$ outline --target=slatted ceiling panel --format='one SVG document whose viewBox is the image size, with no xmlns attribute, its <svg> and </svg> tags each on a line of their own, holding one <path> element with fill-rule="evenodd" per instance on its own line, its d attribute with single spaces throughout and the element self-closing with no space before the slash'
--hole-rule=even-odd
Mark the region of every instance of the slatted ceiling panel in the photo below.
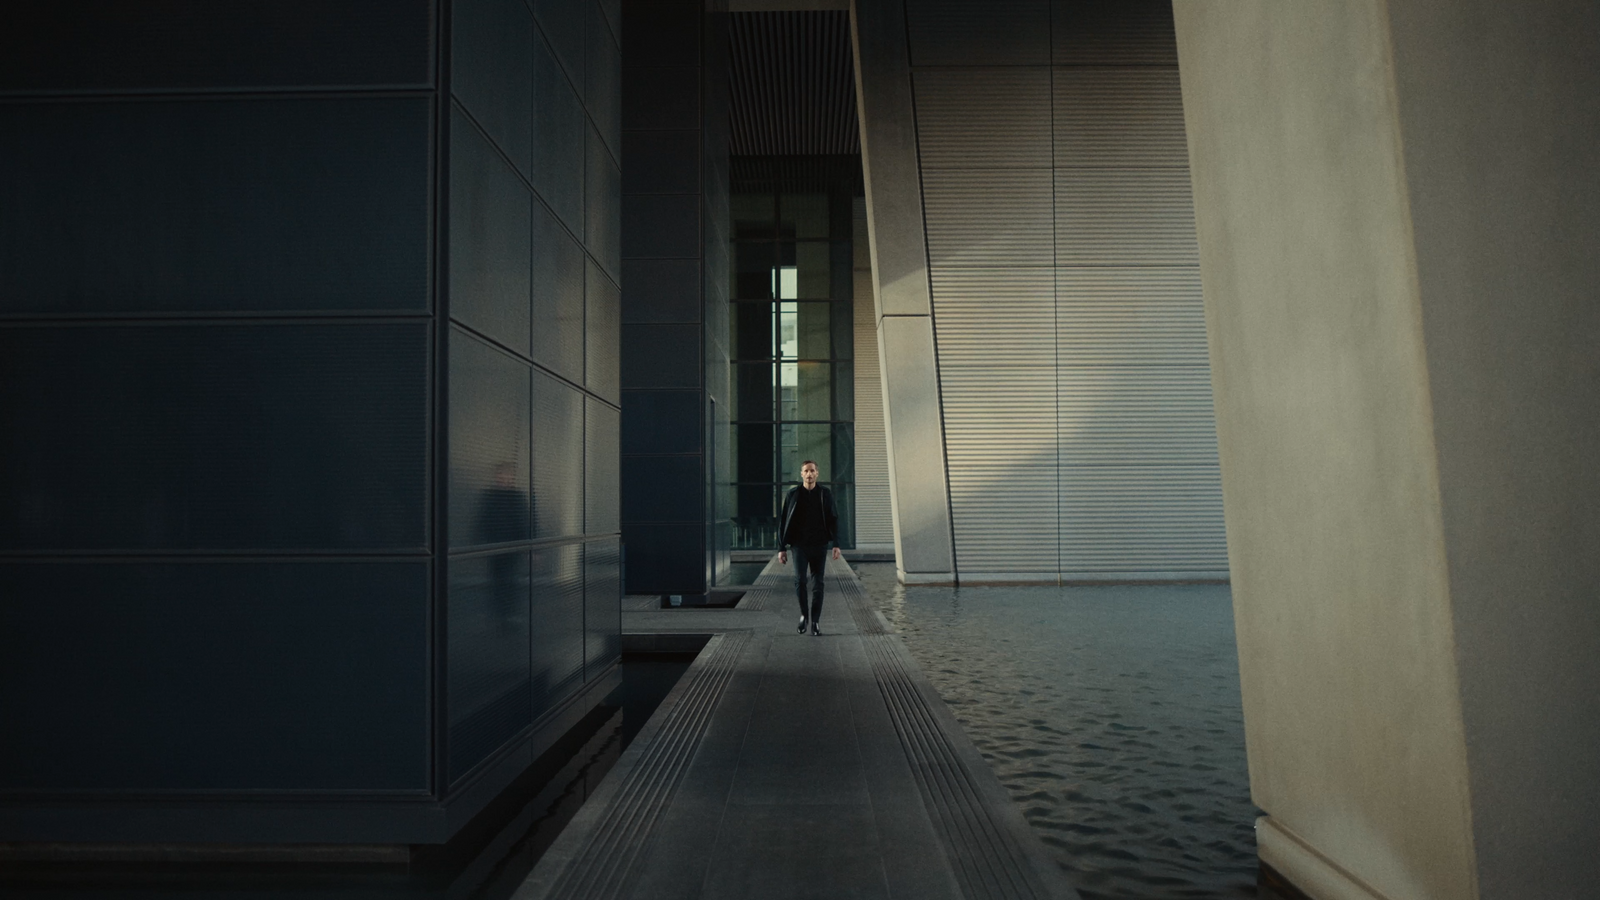
<svg viewBox="0 0 1600 900">
<path fill-rule="evenodd" d="M 1058 68 L 1054 74 L 1053 104 L 1055 165 L 1063 167 L 1165 167 L 1188 168 L 1187 151 L 1178 69 L 1174 68 Z"/>
<path fill-rule="evenodd" d="M 924 211 L 931 266 L 1003 267 L 1008 266 L 1048 267 L 1054 264 L 1053 219 L 1051 204 L 1051 172 L 1047 169 L 1016 169 L 962 170 L 949 169 L 923 171 Z"/>
<path fill-rule="evenodd" d="M 912 66 L 1046 65 L 1050 60 L 1050 0 L 913 0 L 905 5 Z"/>
<path fill-rule="evenodd" d="M 1052 62 L 1061 66 L 1178 66 L 1171 0 L 1051 0 Z"/>
<path fill-rule="evenodd" d="M 914 73 L 913 84 L 923 169 L 1032 167 L 1047 168 L 1052 164 L 1050 69 L 1043 67 L 1017 67 L 1013 68 L 925 70 Z"/>
<path fill-rule="evenodd" d="M 853 60 L 847 10 L 819 11 L 741 12 L 729 14 L 730 45 L 729 104 L 730 155 L 738 156 L 807 155 L 859 155 L 859 132 L 856 119 Z"/>
<path fill-rule="evenodd" d="M 1056 261 L 1060 265 L 1199 265 L 1189 174 L 1186 169 L 1056 169 L 1055 174 Z"/>
<path fill-rule="evenodd" d="M 1060 472 L 1060 498 L 1061 572 L 1068 577 L 1157 576 L 1162 574 L 1192 577 L 1227 577 L 1226 540 L 1223 525 L 1220 481 L 1215 467 L 1141 466 L 1062 468 Z"/>
<path fill-rule="evenodd" d="M 1058 358 L 1062 366 L 1087 365 L 1209 365 L 1199 269 L 1180 267 L 1135 267 L 1115 268 L 1081 267 L 1056 269 L 1056 317 Z"/>
<path fill-rule="evenodd" d="M 1053 466 L 1031 466 L 1007 464 L 992 466 L 964 466 L 952 469 L 950 488 L 954 532 L 963 578 L 977 572 L 1006 573 L 1056 573 L 1059 565 L 1059 542 L 1057 538 L 1057 469 Z"/>
<path fill-rule="evenodd" d="M 1161 366 L 1144 367 L 1110 366 L 1088 368 L 1062 367 L 1058 374 L 1059 447 L 1063 465 L 1074 466 L 1132 463 L 1215 466 L 1218 460 L 1208 367 L 1202 366 Z"/>
<path fill-rule="evenodd" d="M 1055 326 L 1056 305 L 1053 270 L 1044 268 L 978 269 L 933 269 L 931 280 L 941 366 L 1054 366 L 1056 357 Z"/>
<path fill-rule="evenodd" d="M 785 158 L 733 156 L 729 160 L 730 189 L 732 193 L 765 193 L 775 188 L 781 193 L 827 193 L 842 181 L 854 180 L 856 193 L 863 193 L 861 156 L 817 155 Z"/>
</svg>

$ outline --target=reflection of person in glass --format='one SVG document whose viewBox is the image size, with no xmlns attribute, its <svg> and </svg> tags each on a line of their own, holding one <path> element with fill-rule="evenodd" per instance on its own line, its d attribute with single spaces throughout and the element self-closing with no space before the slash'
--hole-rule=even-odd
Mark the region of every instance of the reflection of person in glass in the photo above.
<svg viewBox="0 0 1600 900">
<path fill-rule="evenodd" d="M 809 621 L 811 635 L 820 635 L 819 625 L 824 593 L 824 571 L 829 545 L 837 542 L 837 515 L 831 491 L 818 484 L 818 469 L 815 461 L 805 460 L 801 468 L 801 485 L 792 488 L 785 497 L 780 518 L 779 540 L 780 544 L 779 564 L 787 563 L 787 548 L 793 545 L 797 596 L 801 612 L 798 633 L 804 634 Z M 806 590 L 809 571 L 811 585 L 811 600 L 808 614 Z M 841 555 L 840 549 L 833 545 L 831 558 L 838 560 Z"/>
<path fill-rule="evenodd" d="M 481 543 L 492 544 L 526 540 L 531 538 L 529 500 L 527 493 L 517 486 L 517 467 L 513 462 L 507 461 L 496 465 L 493 483 L 484 491 L 480 501 L 479 526 Z M 517 554 L 502 553 L 489 557 L 489 572 L 494 614 L 503 630 L 513 630 L 515 614 L 526 605 L 526 593 L 521 590 L 519 558 Z"/>
</svg>

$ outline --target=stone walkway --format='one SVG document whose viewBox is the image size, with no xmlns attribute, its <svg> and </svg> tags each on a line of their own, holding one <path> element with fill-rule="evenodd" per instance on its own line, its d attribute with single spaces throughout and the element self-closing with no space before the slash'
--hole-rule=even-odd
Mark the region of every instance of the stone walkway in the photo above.
<svg viewBox="0 0 1600 900">
<path fill-rule="evenodd" d="M 737 607 L 728 609 L 627 610 L 624 633 L 697 633 L 714 635 L 606 779 L 518 890 L 516 900 L 556 898 L 880 898 L 1077 898 L 993 774 L 882 618 L 869 606 L 849 565 L 830 560 L 822 637 L 797 636 L 792 577 L 773 560 Z"/>
</svg>

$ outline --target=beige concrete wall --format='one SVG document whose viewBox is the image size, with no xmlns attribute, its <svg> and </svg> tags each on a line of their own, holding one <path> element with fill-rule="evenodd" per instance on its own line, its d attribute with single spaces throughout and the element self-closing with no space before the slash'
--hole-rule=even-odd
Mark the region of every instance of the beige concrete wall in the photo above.
<svg viewBox="0 0 1600 900">
<path fill-rule="evenodd" d="M 856 550 L 868 552 L 894 552 L 894 531 L 886 437 L 884 426 L 883 391 L 879 351 L 878 319 L 874 296 L 865 202 L 864 198 L 856 201 L 853 211 L 854 410 L 855 515 Z"/>
<path fill-rule="evenodd" d="M 1600 873 L 1600 519 L 1600 254 L 1600 8 L 1591 4 L 1355 0 L 1351 2 L 1175 4 L 1215 389 L 1253 792 L 1271 819 L 1262 830 L 1262 855 L 1317 897 L 1566 898 L 1593 896 Z"/>
<path fill-rule="evenodd" d="M 1391 898 L 1466 898 L 1476 896 L 1468 786 L 1423 327 L 1384 4 L 1378 0 L 1298 4 L 1232 1 L 1174 4 L 1200 248 L 1253 797 L 1272 819 L 1359 890 Z"/>
<path fill-rule="evenodd" d="M 861 0 L 852 3 L 852 25 L 874 301 L 876 306 L 896 562 L 899 578 L 906 583 L 949 583 L 955 579 L 955 565 L 928 274 L 903 5 L 895 0 Z"/>
<path fill-rule="evenodd" d="M 1600 6 L 1590 2 L 1407 1 L 1389 3 L 1398 102 L 1438 456 L 1445 544 L 1460 677 L 1480 889 L 1485 899 L 1600 897 L 1600 295 Z"/>
</svg>

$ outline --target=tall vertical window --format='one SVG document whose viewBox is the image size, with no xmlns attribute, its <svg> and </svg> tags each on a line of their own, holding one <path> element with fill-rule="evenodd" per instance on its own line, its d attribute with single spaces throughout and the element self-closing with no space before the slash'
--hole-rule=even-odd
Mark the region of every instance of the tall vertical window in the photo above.
<svg viewBox="0 0 1600 900">
<path fill-rule="evenodd" d="M 816 460 L 822 482 L 832 490 L 840 516 L 839 543 L 854 547 L 853 354 L 851 204 L 854 179 L 802 185 L 782 177 L 780 161 L 768 167 L 770 187 L 756 191 L 748 179 L 738 179 L 731 200 L 733 227 L 730 327 L 733 363 L 733 549 L 770 549 L 778 546 L 777 517 L 783 495 L 797 481 L 803 460 Z"/>
</svg>

